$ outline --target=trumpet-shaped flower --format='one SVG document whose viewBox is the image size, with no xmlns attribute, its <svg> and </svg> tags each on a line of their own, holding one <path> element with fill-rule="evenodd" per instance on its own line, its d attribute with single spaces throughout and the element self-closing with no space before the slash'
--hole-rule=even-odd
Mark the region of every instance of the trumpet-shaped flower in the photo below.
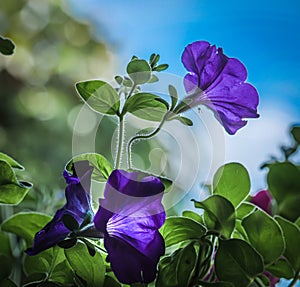
<svg viewBox="0 0 300 287">
<path fill-rule="evenodd" d="M 246 125 L 247 121 L 242 120 L 246 118 L 256 118 L 260 116 L 257 114 L 258 94 L 254 87 L 245 81 L 247 77 L 247 72 L 245 66 L 238 60 L 234 58 L 230 58 L 223 54 L 223 50 L 204 41 L 197 41 L 187 46 L 182 55 L 182 62 L 189 73 L 185 77 L 184 82 L 186 91 L 190 94 L 183 100 L 187 105 L 180 112 L 199 105 L 204 105 L 211 109 L 218 120 L 229 134 L 235 134 L 237 130 Z"/>
<path fill-rule="evenodd" d="M 93 170 L 88 161 L 80 161 L 73 164 L 73 174 L 69 174 L 66 170 L 63 174 L 68 185 L 65 190 L 65 194 L 67 202 L 62 208 L 57 211 L 52 220 L 35 235 L 33 245 L 32 247 L 27 249 L 26 252 L 29 255 L 35 255 L 47 249 L 64 240 L 71 232 L 63 223 L 63 215 L 71 215 L 77 222 L 79 226 L 88 218 L 92 218 L 93 213 L 91 207 L 89 193 L 91 181 L 91 175 Z"/>
<path fill-rule="evenodd" d="M 127 172 L 123 170 L 114 170 L 109 177 L 104 192 L 104 199 L 100 199 L 100 207 L 94 218 L 95 227 L 104 234 L 104 245 L 108 252 L 108 256 L 107 260 L 111 263 L 111 267 L 119 281 L 126 284 L 131 284 L 137 282 L 148 283 L 154 280 L 157 272 L 157 264 L 161 255 L 163 255 L 165 250 L 164 240 L 158 230 L 163 225 L 166 215 L 161 201 L 163 195 L 164 187 L 160 180 L 153 176 L 146 176 L 138 172 Z"/>
</svg>

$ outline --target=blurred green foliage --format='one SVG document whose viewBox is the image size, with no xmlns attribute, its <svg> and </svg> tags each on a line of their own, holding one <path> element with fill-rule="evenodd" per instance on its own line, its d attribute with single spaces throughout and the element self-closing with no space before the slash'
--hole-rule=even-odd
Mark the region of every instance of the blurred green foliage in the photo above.
<svg viewBox="0 0 300 287">
<path fill-rule="evenodd" d="M 32 0 L 12 0 L 8 1 L 0 1 L 0 35 L 12 39 L 16 46 L 14 56 L 0 56 L 0 150 L 16 158 L 26 166 L 25 179 L 30 180 L 34 185 L 34 191 L 28 196 L 39 197 L 31 201 L 29 197 L 22 204 L 30 208 L 46 211 L 51 209 L 52 194 L 55 190 L 63 188 L 65 184 L 61 175 L 64 165 L 72 156 L 72 131 L 75 119 L 82 105 L 80 100 L 75 92 L 74 85 L 77 81 L 85 79 L 106 77 L 111 78 L 112 68 L 112 56 L 105 44 L 94 37 L 88 24 L 74 18 L 69 8 L 64 1 L 52 0 L 48 1 Z M 101 123 L 101 131 L 100 140 L 96 140 L 96 149 L 112 160 L 110 150 L 111 145 L 101 140 L 104 132 L 107 139 L 112 137 L 114 122 L 104 119 Z M 95 125 L 95 121 L 87 118 L 86 126 Z M 40 206 L 30 206 L 36 203 Z M 80 136 L 84 137 L 84 131 Z"/>
</svg>

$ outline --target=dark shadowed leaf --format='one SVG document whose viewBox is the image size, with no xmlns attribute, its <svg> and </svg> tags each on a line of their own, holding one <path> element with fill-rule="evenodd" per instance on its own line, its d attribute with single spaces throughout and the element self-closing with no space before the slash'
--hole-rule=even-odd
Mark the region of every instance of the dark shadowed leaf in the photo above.
<svg viewBox="0 0 300 287">
<path fill-rule="evenodd" d="M 14 52 L 15 46 L 13 42 L 9 39 L 5 38 L 2 38 L 0 35 L 0 53 L 2 53 L 4 55 L 12 55 Z"/>
<path fill-rule="evenodd" d="M 257 210 L 242 220 L 242 224 L 247 234 L 249 241 L 254 248 L 261 254 L 263 258 L 265 263 L 270 263 L 274 261 L 280 257 L 283 253 L 285 248 L 285 244 L 280 226 L 275 220 L 266 213 L 261 210 Z"/>
<path fill-rule="evenodd" d="M 284 255 L 288 260 L 294 269 L 295 271 L 300 270 L 300 250 L 299 246 L 300 240 L 300 232 L 299 227 L 295 224 L 281 217 L 275 217 L 275 219 L 279 224 L 283 232 L 283 233 L 285 240 L 285 250 Z"/>
<path fill-rule="evenodd" d="M 235 287 L 247 287 L 252 280 L 260 273 L 264 270 L 263 262 L 261 256 L 246 242 L 242 240 L 238 239 L 231 239 L 227 240 L 219 240 L 219 247 L 216 254 L 215 263 L 216 273 L 219 279 L 223 281 L 228 281 L 234 284 Z"/>
<path fill-rule="evenodd" d="M 185 287 L 189 286 L 189 284 L 193 275 L 194 270 L 197 256 L 193 245 L 192 243 L 181 249 L 177 250 L 170 256 L 165 257 L 160 261 L 158 274 L 156 282 L 156 287 Z"/>
<path fill-rule="evenodd" d="M 300 171 L 298 167 L 288 162 L 284 162 L 282 163 L 276 163 L 269 166 L 269 172 L 267 178 L 269 190 L 273 196 L 276 200 L 278 205 L 278 213 L 283 217 L 289 220 L 294 221 L 300 216 L 300 211 L 299 207 L 300 203 L 300 192 L 299 194 L 300 186 Z"/>
<path fill-rule="evenodd" d="M 299 145 L 300 143 L 300 126 L 295 126 L 291 128 L 290 132 L 294 139 Z"/>
<path fill-rule="evenodd" d="M 280 278 L 284 278 L 289 279 L 293 278 L 294 274 L 293 268 L 291 266 L 286 260 L 285 258 L 279 258 L 279 259 L 270 265 L 269 264 L 266 268 L 270 273 L 276 277 Z"/>
</svg>

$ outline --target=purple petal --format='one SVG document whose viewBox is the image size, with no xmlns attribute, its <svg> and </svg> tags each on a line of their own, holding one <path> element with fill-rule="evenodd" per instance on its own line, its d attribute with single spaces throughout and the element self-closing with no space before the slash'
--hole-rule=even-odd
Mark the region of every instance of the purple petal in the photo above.
<svg viewBox="0 0 300 287">
<path fill-rule="evenodd" d="M 182 56 L 183 63 L 190 73 L 185 76 L 184 82 L 185 88 L 188 93 L 195 92 L 198 87 L 199 93 L 189 94 L 183 101 L 189 101 L 189 106 L 179 112 L 183 112 L 192 107 L 203 104 L 207 106 L 214 111 L 216 117 L 224 127 L 229 134 L 233 134 L 248 123 L 242 119 L 249 118 L 257 118 L 258 93 L 252 85 L 244 83 L 247 77 L 247 72 L 245 67 L 239 60 L 225 56 L 220 48 L 218 49 L 214 46 L 208 46 L 208 43 L 199 41 L 187 46 Z"/>
<path fill-rule="evenodd" d="M 107 248 L 112 268 L 118 278 L 122 283 L 149 282 L 154 280 L 156 272 L 156 266 L 160 256 L 164 254 L 164 241 L 158 230 L 163 225 L 166 215 L 163 207 L 161 203 L 164 187 L 158 178 L 151 176 L 146 176 L 138 172 L 128 172 L 121 170 L 114 170 L 108 179 L 104 193 L 105 198 L 100 201 L 100 207 L 94 218 L 95 227 L 105 234 L 105 247 Z M 121 263 L 119 258 L 128 258 L 130 265 Z"/>
<path fill-rule="evenodd" d="M 64 172 L 64 176 L 68 185 L 65 190 L 65 194 L 67 202 L 64 207 L 58 210 L 51 221 L 35 235 L 32 248 L 28 248 L 25 252 L 29 255 L 34 255 L 40 253 L 40 252 L 53 246 L 63 240 L 72 232 L 63 224 L 62 217 L 67 214 L 71 215 L 78 223 L 80 225 L 82 224 L 88 214 L 93 213 L 91 207 L 88 193 L 90 188 L 91 176 L 94 167 L 89 166 L 88 161 L 77 162 L 72 175 Z"/>
<path fill-rule="evenodd" d="M 263 190 L 259 192 L 255 195 L 255 196 L 251 198 L 250 202 L 259 207 L 267 213 L 271 215 L 272 213 L 272 198 L 268 190 Z"/>
<path fill-rule="evenodd" d="M 66 228 L 62 221 L 62 219 L 63 215 L 67 214 L 74 215 L 69 212 L 68 212 L 63 208 L 59 210 L 58 210 L 52 220 L 41 230 L 35 234 L 34 241 L 32 248 L 28 248 L 25 252 L 30 256 L 35 255 L 53 246 L 66 238 L 70 232 L 70 230 Z"/>
<path fill-rule="evenodd" d="M 185 49 L 182 55 L 182 61 L 186 69 L 190 72 L 197 74 L 202 70 L 203 66 L 201 66 L 202 62 L 198 63 L 198 60 L 204 58 L 207 53 L 208 49 L 210 48 L 210 44 L 208 42 L 204 41 L 198 41 L 188 45 Z"/>
<path fill-rule="evenodd" d="M 124 284 L 130 284 L 138 282 L 149 283 L 155 279 L 157 270 L 156 268 L 159 258 L 164 253 L 160 253 L 156 252 L 152 257 L 154 258 L 149 258 L 142 254 L 137 251 L 136 249 L 122 241 L 111 237 L 106 237 L 104 240 L 105 247 L 107 250 L 109 255 L 108 260 L 111 264 L 111 267 L 119 281 Z M 159 235 L 161 239 L 162 244 L 164 244 L 162 237 Z"/>
</svg>

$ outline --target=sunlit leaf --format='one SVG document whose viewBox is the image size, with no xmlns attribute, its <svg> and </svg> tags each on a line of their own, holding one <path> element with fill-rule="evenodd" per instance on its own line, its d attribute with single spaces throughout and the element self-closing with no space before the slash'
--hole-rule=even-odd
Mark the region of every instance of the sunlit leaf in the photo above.
<svg viewBox="0 0 300 287">
<path fill-rule="evenodd" d="M 124 115 L 127 112 L 131 113 L 136 116 L 143 119 L 153 121 L 161 121 L 163 116 L 167 112 L 168 108 L 168 103 L 156 95 L 148 93 L 143 93 L 143 92 L 134 95 L 128 99 L 125 103 L 123 110 Z"/>
<path fill-rule="evenodd" d="M 85 280 L 87 282 L 87 286 L 92 287 L 104 286 L 103 285 L 105 277 L 105 268 L 103 260 L 99 252 L 98 252 L 92 257 L 88 252 L 86 246 L 82 243 L 78 242 L 75 246 L 69 249 L 65 249 L 65 254 L 68 261 L 75 273 Z"/>
<path fill-rule="evenodd" d="M 235 207 L 239 205 L 248 195 L 250 191 L 250 180 L 249 175 L 245 167 L 239 163 L 228 163 L 218 169 L 214 177 L 213 184 L 213 193 L 221 195 L 230 201 Z"/>
<path fill-rule="evenodd" d="M 97 112 L 104 114 L 111 115 L 115 115 L 119 113 L 120 100 L 118 95 L 115 89 L 107 83 L 103 81 L 97 80 L 81 82 L 76 83 L 76 89 L 78 93 L 81 97 L 87 104 L 90 108 Z"/>
<path fill-rule="evenodd" d="M 111 165 L 107 159 L 102 155 L 97 153 L 85 153 L 73 157 L 66 165 L 66 170 L 70 172 L 71 174 L 72 170 L 72 166 L 73 162 L 75 162 L 83 160 L 88 160 L 89 162 L 94 168 L 92 175 L 92 179 L 96 181 L 103 182 L 107 180 L 113 169 Z"/>
<path fill-rule="evenodd" d="M 13 168 L 20 169 L 20 170 L 24 170 L 24 167 L 16 161 L 11 157 L 6 154 L 0 152 L 0 160 L 4 160 L 5 161 Z"/>
<path fill-rule="evenodd" d="M 32 245 L 33 239 L 35 234 L 45 226 L 51 219 L 51 217 L 45 214 L 34 212 L 21 212 L 12 216 L 2 223 L 1 228 L 4 231 L 13 233 L 22 238 L 26 241 L 28 247 Z"/>
<path fill-rule="evenodd" d="M 127 66 L 127 73 L 134 83 L 138 85 L 146 83 L 151 79 L 151 68 L 148 62 L 144 60 L 138 59 L 132 59 Z"/>
<path fill-rule="evenodd" d="M 160 231 L 164 238 L 166 247 L 179 243 L 185 240 L 200 239 L 206 232 L 206 228 L 202 225 L 195 221 L 189 218 L 185 217 L 168 217 Z"/>
<path fill-rule="evenodd" d="M 230 201 L 223 197 L 219 195 L 213 195 L 201 202 L 194 201 L 195 207 L 197 208 L 201 208 L 205 210 L 204 216 L 205 224 L 208 229 L 219 233 L 225 237 L 225 238 L 229 238 L 234 229 L 235 223 L 235 211 L 233 206 Z"/>
<path fill-rule="evenodd" d="M 22 181 L 18 181 L 16 177 L 15 173 L 11 166 L 6 161 L 2 160 L 0 160 L 0 204 L 9 204 L 13 205 L 18 204 L 22 201 L 29 190 L 32 186 L 32 184 L 28 182 Z"/>
</svg>

